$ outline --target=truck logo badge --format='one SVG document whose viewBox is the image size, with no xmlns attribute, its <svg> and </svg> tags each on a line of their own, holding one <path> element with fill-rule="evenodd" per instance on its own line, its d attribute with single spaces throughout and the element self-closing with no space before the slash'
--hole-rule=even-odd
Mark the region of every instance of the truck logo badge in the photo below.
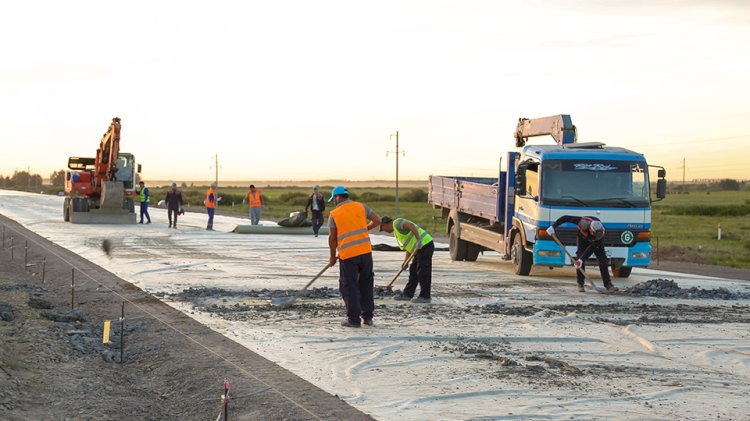
<svg viewBox="0 0 750 421">
<path fill-rule="evenodd" d="M 629 244 L 633 242 L 634 238 L 634 234 L 630 231 L 625 231 L 621 234 L 620 239 L 623 244 Z"/>
<path fill-rule="evenodd" d="M 610 171 L 618 169 L 614 166 L 609 164 L 594 163 L 596 164 L 582 163 L 574 163 L 574 169 L 577 170 L 600 171 Z"/>
</svg>

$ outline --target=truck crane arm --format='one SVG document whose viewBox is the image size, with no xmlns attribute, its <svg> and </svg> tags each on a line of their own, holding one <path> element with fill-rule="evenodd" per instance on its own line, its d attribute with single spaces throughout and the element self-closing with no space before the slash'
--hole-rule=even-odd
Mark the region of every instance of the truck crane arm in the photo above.
<svg viewBox="0 0 750 421">
<path fill-rule="evenodd" d="M 516 147 L 523 147 L 527 142 L 529 137 L 548 135 L 552 136 L 559 145 L 571 144 L 577 142 L 577 135 L 576 128 L 572 123 L 570 115 L 557 115 L 553 116 L 532 119 L 524 118 L 520 118 L 515 132 Z"/>
</svg>

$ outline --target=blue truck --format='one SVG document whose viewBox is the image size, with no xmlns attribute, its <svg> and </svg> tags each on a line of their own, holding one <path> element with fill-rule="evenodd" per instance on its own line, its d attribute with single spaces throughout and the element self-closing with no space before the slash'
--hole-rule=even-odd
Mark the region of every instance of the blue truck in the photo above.
<svg viewBox="0 0 750 421">
<path fill-rule="evenodd" d="M 576 130 L 569 115 L 557 115 L 535 119 L 520 118 L 515 133 L 516 150 L 507 154 L 507 171 L 500 169 L 498 178 L 430 176 L 428 201 L 447 219 L 450 256 L 453 261 L 475 261 L 482 251 L 496 251 L 506 260 L 512 260 L 515 274 L 528 276 L 533 266 L 560 267 L 573 264 L 567 256 L 545 230 L 562 215 L 595 216 L 602 221 L 606 229 L 604 244 L 614 277 L 628 277 L 633 267 L 647 267 L 651 260 L 651 202 L 665 198 L 666 191 L 666 173 L 663 167 L 649 165 L 642 154 L 624 148 L 607 146 L 601 143 L 578 143 Z M 575 255 L 577 227 L 565 223 L 556 230 L 556 235 L 569 252 Z M 549 135 L 556 141 L 553 145 L 526 145 L 530 137 Z M 656 199 L 652 199 L 649 167 L 657 167 Z"/>
</svg>

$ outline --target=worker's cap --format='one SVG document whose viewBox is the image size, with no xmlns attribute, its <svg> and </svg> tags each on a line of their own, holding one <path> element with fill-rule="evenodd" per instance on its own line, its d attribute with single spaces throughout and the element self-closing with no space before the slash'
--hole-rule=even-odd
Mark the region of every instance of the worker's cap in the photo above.
<svg viewBox="0 0 750 421">
<path fill-rule="evenodd" d="M 213 188 L 216 188 L 217 186 L 218 185 L 214 182 L 213 182 L 209 185 Z"/>
<path fill-rule="evenodd" d="M 139 184 L 145 184 L 144 181 L 140 181 Z"/>
<path fill-rule="evenodd" d="M 347 189 L 343 186 L 336 186 L 332 191 L 331 197 L 329 198 L 328 202 L 333 202 L 335 196 L 340 195 L 348 195 L 349 193 Z"/>
<path fill-rule="evenodd" d="M 380 227 L 380 231 L 384 231 L 383 230 L 382 226 L 385 224 L 394 222 L 392 221 L 394 220 L 390 217 L 388 216 L 384 216 L 381 218 Z"/>
<path fill-rule="evenodd" d="M 591 233 L 596 240 L 600 240 L 604 237 L 605 233 L 605 230 L 603 224 L 599 221 L 592 221 L 590 228 Z"/>
<path fill-rule="evenodd" d="M 313 186 L 314 191 L 315 190 L 317 190 L 320 188 L 318 187 L 320 186 L 317 185 Z"/>
<path fill-rule="evenodd" d="M 171 185 L 172 187 L 176 187 L 177 185 L 177 183 L 176 182 L 172 182 Z"/>
</svg>

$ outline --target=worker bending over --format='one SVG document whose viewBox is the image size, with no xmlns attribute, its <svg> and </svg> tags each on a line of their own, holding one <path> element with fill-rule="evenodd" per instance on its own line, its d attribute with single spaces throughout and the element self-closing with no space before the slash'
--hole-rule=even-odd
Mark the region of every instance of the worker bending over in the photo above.
<svg viewBox="0 0 750 421">
<path fill-rule="evenodd" d="M 577 247 L 576 256 L 578 260 L 576 262 L 572 262 L 575 267 L 582 269 L 577 274 L 578 292 L 585 292 L 584 285 L 584 278 L 585 262 L 593 253 L 596 257 L 598 262 L 601 275 L 605 288 L 610 291 L 617 290 L 612 283 L 608 270 L 607 259 L 603 242 L 605 233 L 605 229 L 599 218 L 587 216 L 582 217 L 565 215 L 556 220 L 546 231 L 551 236 L 555 235 L 556 228 L 566 222 L 576 224 L 578 230 L 577 235 Z"/>
<path fill-rule="evenodd" d="M 348 190 L 343 186 L 338 186 L 333 189 L 331 197 L 328 201 L 335 203 L 335 208 L 330 212 L 329 221 L 329 237 L 328 241 L 330 253 L 329 266 L 334 266 L 338 258 L 340 266 L 339 290 L 346 306 L 347 319 L 341 322 L 342 326 L 356 328 L 360 327 L 362 321 L 367 325 L 373 325 L 374 307 L 374 276 L 373 269 L 372 248 L 368 231 L 380 225 L 381 218 L 365 204 L 350 200 Z"/>
<path fill-rule="evenodd" d="M 410 300 L 414 303 L 431 303 L 431 284 L 432 258 L 434 251 L 434 243 L 430 234 L 412 222 L 402 218 L 393 219 L 388 216 L 384 216 L 381 221 L 380 230 L 393 234 L 401 249 L 406 251 L 405 259 L 401 266 L 404 270 L 412 253 L 416 250 L 416 254 L 413 259 L 409 271 L 409 279 L 401 295 L 393 297 L 397 300 Z M 420 293 L 418 297 L 413 299 L 418 283 L 420 287 Z"/>
</svg>

